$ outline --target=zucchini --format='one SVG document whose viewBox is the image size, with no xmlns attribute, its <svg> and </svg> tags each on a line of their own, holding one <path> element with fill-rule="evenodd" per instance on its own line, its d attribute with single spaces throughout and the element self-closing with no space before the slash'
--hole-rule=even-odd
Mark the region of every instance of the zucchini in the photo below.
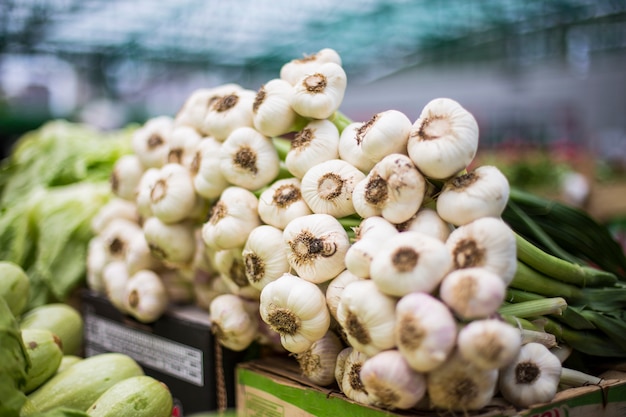
<svg viewBox="0 0 626 417">
<path fill-rule="evenodd" d="M 27 394 L 35 390 L 55 374 L 61 362 L 63 355 L 60 339 L 49 330 L 41 329 L 25 329 L 21 331 L 22 339 L 29 357 L 31 365 L 27 373 L 26 382 L 22 390 Z"/>
<path fill-rule="evenodd" d="M 57 335 L 62 340 L 63 350 L 63 354 L 78 354 L 82 346 L 84 322 L 79 311 L 70 305 L 62 303 L 52 303 L 39 306 L 34 308 L 23 315 L 20 321 L 20 325 L 21 329 L 46 329 Z"/>
<path fill-rule="evenodd" d="M 85 359 L 73 365 L 64 371 L 55 375 L 34 392 L 28 395 L 32 407 L 39 412 L 47 411 L 59 407 L 66 407 L 84 411 L 88 408 L 108 389 L 117 383 L 131 377 L 143 375 L 143 370 L 137 362 L 129 356 L 119 353 L 103 353 Z M 22 416 L 29 415 L 23 413 Z"/>
<path fill-rule="evenodd" d="M 21 266 L 9 261 L 0 261 L 0 297 L 4 298 L 14 317 L 19 317 L 23 312 L 30 297 L 30 279 Z"/>
<path fill-rule="evenodd" d="M 158 380 L 152 377 L 144 375 L 128 378 L 114 385 L 102 394 L 86 411 L 90 417 L 167 417 L 171 416 L 173 404 L 173 400 L 170 391 L 166 385 Z"/>
<path fill-rule="evenodd" d="M 64 355 L 59 366 L 57 370 L 57 373 L 61 372 L 65 370 L 71 366 L 83 360 L 83 358 L 79 356 L 73 355 Z"/>
</svg>

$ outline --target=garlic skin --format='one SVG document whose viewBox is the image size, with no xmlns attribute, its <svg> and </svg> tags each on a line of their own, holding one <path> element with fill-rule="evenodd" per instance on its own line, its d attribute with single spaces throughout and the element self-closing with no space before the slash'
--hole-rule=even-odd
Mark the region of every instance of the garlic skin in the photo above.
<svg viewBox="0 0 626 417">
<path fill-rule="evenodd" d="M 280 277 L 285 273 L 289 272 L 290 267 L 284 247 L 282 239 L 283 233 L 281 229 L 268 225 L 260 225 L 251 231 L 241 253 L 243 262 L 245 266 L 245 275 L 250 285 L 260 290 L 270 282 Z"/>
<path fill-rule="evenodd" d="M 380 352 L 366 360 L 363 364 L 360 372 L 360 376 L 363 386 L 368 393 L 372 404 L 387 409 L 409 409 L 415 406 L 426 394 L 426 376 L 412 369 L 399 351 L 393 349 Z"/>
<path fill-rule="evenodd" d="M 303 376 L 315 384 L 322 386 L 327 386 L 331 384 L 335 381 L 335 370 L 338 354 L 343 348 L 340 338 L 333 331 L 328 331 L 322 338 L 314 342 L 309 349 L 304 352 L 294 355 L 297 361 Z"/>
<path fill-rule="evenodd" d="M 350 245 L 349 237 L 340 222 L 333 216 L 326 214 L 312 214 L 296 218 L 287 224 L 283 232 L 283 241 L 289 264 L 302 279 L 315 283 L 322 283 L 333 278 L 345 269 L 344 260 L 346 252 Z"/>
<path fill-rule="evenodd" d="M 452 269 L 452 259 L 448 249 L 445 244 L 437 239 L 418 232 L 402 232 L 386 240 L 379 252 L 373 256 L 370 266 L 370 276 L 381 291 L 389 295 L 400 297 L 414 291 L 420 291 L 429 293 L 435 290 L 445 276 Z"/>
<path fill-rule="evenodd" d="M 253 127 L 253 114 L 252 110 L 254 101 L 256 96 L 256 91 L 241 88 L 240 86 L 235 85 L 231 89 L 221 88 L 218 96 L 213 98 L 203 121 L 201 130 L 207 136 L 211 136 L 222 143 L 235 129 L 242 127 Z"/>
<path fill-rule="evenodd" d="M 207 134 L 202 129 L 205 116 L 213 102 L 220 98 L 221 95 L 226 92 L 236 91 L 242 89 L 239 85 L 232 83 L 226 83 L 215 87 L 209 88 L 199 88 L 191 92 L 173 119 L 176 126 L 188 126 L 192 127 L 202 134 Z"/>
<path fill-rule="evenodd" d="M 353 192 L 356 185 L 365 178 L 365 174 L 349 163 L 339 159 L 335 159 L 320 163 L 310 168 L 303 177 L 301 181 L 301 189 L 302 197 L 314 213 L 319 213 L 328 214 L 338 218 L 348 216 L 356 212 L 353 203 Z"/>
<path fill-rule="evenodd" d="M 341 299 L 341 295 L 348 284 L 365 279 L 357 276 L 349 271 L 345 270 L 328 282 L 325 293 L 326 301 L 328 309 L 332 317 L 337 321 L 337 308 Z"/>
<path fill-rule="evenodd" d="M 207 199 L 214 199 L 219 197 L 220 195 L 230 184 L 223 174 L 220 168 L 220 151 L 222 143 L 211 137 L 204 137 L 198 145 L 192 161 L 190 165 L 190 171 L 192 175 L 194 188 L 199 195 Z"/>
<path fill-rule="evenodd" d="M 366 390 L 360 377 L 362 366 L 369 357 L 368 355 L 356 349 L 349 349 L 345 355 L 345 359 L 343 362 L 343 371 L 341 374 L 341 381 L 339 386 L 343 393 L 350 399 L 358 403 L 366 405 L 372 404 L 369 394 Z"/>
<path fill-rule="evenodd" d="M 522 338 L 518 329 L 503 321 L 498 319 L 480 319 L 472 321 L 459 330 L 457 338 L 458 351 L 465 359 L 481 369 L 498 369 L 507 366 L 515 359 L 519 352 L 522 345 Z"/>
<path fill-rule="evenodd" d="M 479 131 L 478 123 L 472 114 L 454 100 L 447 98 L 437 98 L 430 101 L 422 110 L 420 115 L 413 125 L 407 144 L 408 154 L 421 172 L 428 177 L 438 179 L 445 179 L 465 169 L 474 158 L 478 149 Z"/>
<path fill-rule="evenodd" d="M 506 286 L 502 279 L 492 272 L 484 268 L 466 268 L 453 271 L 448 274 L 443 280 L 439 289 L 439 295 L 442 300 L 447 305 L 460 317 L 465 320 L 485 318 L 495 313 L 502 304 L 504 300 L 506 292 Z"/>
<path fill-rule="evenodd" d="M 125 262 L 122 260 L 112 260 L 105 265 L 102 271 L 102 281 L 104 285 L 104 292 L 107 298 L 117 310 L 123 313 L 127 313 L 126 294 L 126 290 L 127 284 L 130 278 Z"/>
<path fill-rule="evenodd" d="M 356 138 L 360 145 L 365 155 L 372 161 L 379 161 L 388 155 L 393 154 L 407 154 L 407 145 L 412 126 L 411 120 L 402 112 L 395 110 L 387 110 L 376 114 L 369 120 L 359 127 Z"/>
<path fill-rule="evenodd" d="M 94 234 L 99 234 L 104 230 L 111 220 L 122 218 L 135 223 L 139 223 L 139 214 L 134 201 L 131 201 L 117 197 L 113 197 L 98 210 L 96 214 L 92 217 L 90 227 Z"/>
<path fill-rule="evenodd" d="M 345 369 L 345 363 L 348 356 L 354 349 L 349 346 L 344 348 L 337 354 L 336 363 L 334 371 L 335 381 L 338 385 L 341 391 L 342 387 L 343 376 Z"/>
<path fill-rule="evenodd" d="M 197 130 L 190 126 L 175 126 L 170 136 L 168 156 L 167 157 L 167 163 L 178 163 L 190 169 L 197 147 L 203 138 L 203 137 Z"/>
<path fill-rule="evenodd" d="M 209 308 L 209 315 L 212 331 L 221 345 L 234 351 L 242 351 L 249 347 L 256 338 L 258 334 L 258 302 L 250 301 L 233 294 L 222 294 L 215 297 L 211 302 Z"/>
<path fill-rule="evenodd" d="M 396 320 L 394 330 L 394 338 L 398 351 L 405 357 L 411 368 L 419 372 L 427 373 L 438 367 L 447 360 L 454 348 L 457 338 L 457 327 L 455 319 L 450 309 L 437 298 L 429 294 L 421 292 L 414 292 L 406 295 L 398 300 L 396 307 Z"/>
<path fill-rule="evenodd" d="M 551 402 L 557 391 L 562 370 L 562 365 L 559 359 L 546 347 L 539 343 L 532 342 L 523 345 L 514 361 L 500 370 L 500 375 L 498 386 L 503 397 L 508 401 L 518 407 L 529 407 L 534 404 Z"/>
<path fill-rule="evenodd" d="M 316 119 L 326 119 L 333 115 L 339 108 L 343 100 L 347 84 L 347 76 L 341 65 L 333 62 L 328 62 L 316 68 L 315 72 L 306 74 L 293 85 L 293 90 L 291 98 L 291 106 L 295 112 L 304 117 Z"/>
<path fill-rule="evenodd" d="M 398 231 L 394 225 L 382 217 L 378 216 L 373 216 L 363 219 L 355 231 L 355 240 L 346 253 L 344 260 L 347 270 L 359 277 L 366 278 L 370 278 L 370 268 L 371 262 L 374 256 L 384 245 L 386 240 L 396 235 Z"/>
<path fill-rule="evenodd" d="M 324 337 L 330 326 L 330 315 L 326 306 L 324 294 L 317 285 L 291 274 L 287 273 L 277 279 L 267 284 L 260 293 L 260 312 L 262 320 L 281 336 L 281 344 L 288 351 L 294 353 L 301 353 L 309 349 L 314 342 Z"/>
<path fill-rule="evenodd" d="M 294 59 L 286 63 L 281 67 L 280 74 L 280 78 L 288 82 L 293 85 L 308 74 L 313 73 L 317 70 L 317 68 L 326 63 L 331 62 L 342 66 L 342 61 L 340 55 L 333 49 L 329 48 L 324 48 L 313 54 L 298 59 Z"/>
<path fill-rule="evenodd" d="M 289 172 L 297 178 L 301 179 L 310 168 L 322 162 L 339 158 L 339 141 L 340 135 L 336 126 L 330 121 L 326 119 L 320 120 L 313 120 L 308 123 L 299 131 L 294 136 L 291 142 L 291 146 L 285 158 L 285 165 Z"/>
<path fill-rule="evenodd" d="M 512 281 L 517 269 L 517 247 L 514 232 L 503 220 L 490 217 L 484 217 L 458 227 L 452 231 L 445 243 L 452 256 L 454 269 L 458 269 L 474 267 L 483 267 L 498 275 L 507 286 Z"/>
<path fill-rule="evenodd" d="M 256 190 L 272 182 L 279 173 L 280 163 L 278 153 L 270 138 L 249 127 L 241 127 L 234 130 L 223 142 L 219 152 L 220 170 L 225 179 L 232 184 L 250 190 Z"/>
<path fill-rule="evenodd" d="M 159 275 L 155 272 L 150 270 L 140 270 L 131 275 L 127 283 L 125 293 L 126 311 L 137 320 L 143 323 L 152 323 L 162 316 L 168 307 L 169 301 L 168 295 Z"/>
<path fill-rule="evenodd" d="M 193 223 L 186 221 L 175 223 L 165 223 L 156 217 L 150 217 L 143 222 L 143 233 L 153 256 L 169 267 L 183 267 L 191 263 L 194 258 L 196 249 L 196 242 L 195 229 Z"/>
<path fill-rule="evenodd" d="M 209 219 L 202 227 L 202 236 L 203 240 L 208 247 L 218 250 L 225 249 L 240 248 L 244 246 L 249 234 L 253 229 L 261 224 L 257 209 L 258 207 L 258 200 L 252 192 L 244 188 L 234 186 L 230 186 L 223 191 L 219 200 L 215 203 L 211 209 L 211 215 Z"/>
<path fill-rule="evenodd" d="M 291 104 L 292 84 L 282 79 L 272 79 L 260 87 L 256 94 L 253 106 L 253 122 L 254 128 L 262 134 L 269 137 L 276 136 L 280 136 L 293 130 L 296 121 L 298 117 L 296 112 L 292 109 Z"/>
<path fill-rule="evenodd" d="M 113 194 L 122 199 L 130 201 L 134 201 L 137 188 L 144 171 L 144 168 L 138 156 L 134 154 L 127 154 L 119 157 L 114 164 L 110 177 L 110 183 Z"/>
<path fill-rule="evenodd" d="M 280 229 L 284 229 L 289 222 L 298 217 L 313 214 L 308 205 L 304 200 L 301 191 L 301 181 L 297 178 L 286 178 L 277 180 L 261 193 L 258 203 L 258 213 L 261 220 L 265 223 Z"/>
<path fill-rule="evenodd" d="M 104 245 L 104 241 L 100 236 L 96 235 L 90 239 L 88 243 L 86 263 L 86 285 L 91 290 L 98 293 L 104 293 L 105 287 L 102 275 L 104 268 L 107 264 L 107 252 Z"/>
<path fill-rule="evenodd" d="M 453 229 L 451 224 L 445 221 L 438 215 L 437 211 L 431 208 L 422 206 L 410 219 L 397 225 L 398 230 L 402 232 L 407 231 L 414 231 L 422 233 L 438 239 L 445 243 Z"/>
<path fill-rule="evenodd" d="M 432 405 L 438 409 L 463 412 L 479 410 L 487 405 L 493 398 L 498 379 L 498 370 L 482 370 L 468 362 L 455 350 L 443 364 L 429 373 L 427 379 L 427 394 Z"/>
<path fill-rule="evenodd" d="M 140 160 L 142 165 L 146 168 L 159 168 L 166 163 L 169 150 L 169 141 L 174 125 L 174 119 L 168 116 L 157 116 L 148 120 L 132 134 L 131 145 L 134 153 Z"/>
<path fill-rule="evenodd" d="M 347 125 L 343 130 L 340 135 L 338 147 L 339 158 L 349 163 L 364 173 L 368 173 L 378 161 L 372 160 L 364 151 L 361 145 L 362 143 L 359 139 L 359 133 L 365 124 L 364 122 L 354 122 Z"/>
<path fill-rule="evenodd" d="M 337 307 L 337 320 L 345 332 L 349 344 L 357 350 L 371 356 L 381 351 L 395 347 L 394 332 L 396 299 L 381 292 L 372 280 L 360 280 L 348 284 L 342 293 L 340 301 Z"/>
<path fill-rule="evenodd" d="M 143 219 L 153 216 L 151 205 L 151 196 L 152 188 L 160 176 L 160 172 L 159 168 L 147 168 L 144 172 L 138 184 L 135 199 L 135 203 L 139 216 Z"/>
<path fill-rule="evenodd" d="M 202 203 L 195 192 L 190 172 L 187 168 L 179 164 L 173 163 L 168 163 L 159 169 L 158 177 L 156 176 L 152 185 L 150 196 L 150 210 L 154 216 L 166 223 L 175 223 L 191 217 L 194 211 L 200 211 L 196 206 L 201 206 Z"/>
<path fill-rule="evenodd" d="M 352 198 L 355 211 L 362 217 L 381 216 L 393 223 L 401 223 L 410 219 L 418 210 L 423 202 L 426 185 L 425 179 L 415 166 L 408 156 L 396 153 L 383 157 L 369 172 L 365 178 L 355 185 Z"/>
<path fill-rule="evenodd" d="M 496 166 L 483 165 L 478 167 L 471 172 L 449 179 L 445 184 L 437 199 L 436 209 L 441 218 L 450 223 L 458 226 L 469 223 L 482 217 L 492 217 L 499 218 L 506 207 L 509 198 L 510 188 L 508 180 Z"/>
</svg>

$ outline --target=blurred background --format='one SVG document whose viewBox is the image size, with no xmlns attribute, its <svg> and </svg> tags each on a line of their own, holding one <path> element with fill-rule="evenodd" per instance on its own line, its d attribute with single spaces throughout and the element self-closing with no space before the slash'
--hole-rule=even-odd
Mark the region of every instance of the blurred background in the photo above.
<svg viewBox="0 0 626 417">
<path fill-rule="evenodd" d="M 1 0 L 0 5 L 0 130 L 3 156 L 9 151 L 12 142 L 22 133 L 55 118 L 86 122 L 103 129 L 113 129 L 157 115 L 173 115 L 193 89 L 233 82 L 254 90 L 270 79 L 278 77 L 282 64 L 329 46 L 341 54 L 349 83 L 341 110 L 355 120 L 367 120 L 376 112 L 394 108 L 415 119 L 429 99 L 445 96 L 456 99 L 477 117 L 481 130 L 481 146 L 507 156 L 533 153 L 532 166 L 523 166 L 510 174 L 531 182 L 534 174 L 542 177 L 562 161 L 578 164 L 577 170 L 597 177 L 621 170 L 626 162 L 626 0 L 323 0 L 309 1 L 275 0 Z"/>
</svg>

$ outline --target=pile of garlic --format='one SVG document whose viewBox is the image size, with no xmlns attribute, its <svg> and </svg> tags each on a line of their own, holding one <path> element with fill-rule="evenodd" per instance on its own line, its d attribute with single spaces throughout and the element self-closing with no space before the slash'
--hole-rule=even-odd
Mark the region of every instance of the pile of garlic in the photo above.
<svg viewBox="0 0 626 417">
<path fill-rule="evenodd" d="M 478 150 L 479 128 L 474 116 L 453 99 L 438 98 L 428 102 L 415 122 L 397 110 L 381 111 L 366 122 L 352 122 L 338 112 L 348 83 L 337 52 L 326 48 L 314 55 L 286 63 L 276 77 L 253 92 L 233 83 L 194 91 L 174 117 L 160 116 L 149 120 L 133 135 L 133 153 L 118 160 L 111 182 L 116 197 L 93 222 L 96 234 L 89 247 L 88 286 L 107 295 L 115 307 L 145 323 L 156 320 L 172 302 L 196 303 L 209 311 L 215 334 L 223 347 L 243 351 L 254 341 L 276 345 L 297 357 L 304 374 L 319 385 L 337 384 L 348 398 L 390 409 L 409 409 L 427 400 L 430 407 L 463 411 L 479 409 L 490 403 L 507 368 L 514 367 L 523 347 L 521 331 L 496 318 L 517 265 L 514 233 L 500 218 L 509 197 L 509 182 L 495 166 L 469 168 Z M 520 406 L 513 390 L 502 388 L 503 394 Z M 549 401 L 555 392 L 548 388 L 539 400 Z M 561 374 L 545 371 L 540 378 Z"/>
</svg>

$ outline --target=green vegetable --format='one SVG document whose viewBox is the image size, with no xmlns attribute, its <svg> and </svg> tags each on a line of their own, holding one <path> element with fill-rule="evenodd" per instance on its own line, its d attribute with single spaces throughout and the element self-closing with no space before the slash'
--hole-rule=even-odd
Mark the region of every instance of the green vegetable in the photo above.
<svg viewBox="0 0 626 417">
<path fill-rule="evenodd" d="M 23 311 L 29 298 L 30 292 L 30 283 L 29 278 L 20 266 L 12 262 L 0 261 L 0 298 L 4 298 L 9 308 L 14 316 L 18 317 Z"/>
<path fill-rule="evenodd" d="M 18 140 L 11 153 L 0 165 L 0 259 L 12 262 L 22 267 L 31 280 L 30 296 L 26 309 L 56 301 L 65 301 L 71 292 L 85 278 L 87 241 L 93 236 L 90 225 L 92 217 L 112 196 L 109 180 L 114 164 L 120 156 L 131 152 L 131 133 L 134 127 L 106 134 L 84 126 L 63 121 L 52 121 L 40 128 L 26 134 Z"/>
<path fill-rule="evenodd" d="M 30 367 L 30 361 L 19 330 L 18 324 L 9 307 L 4 299 L 0 297 L 0 415 L 4 417 L 10 417 L 19 416 L 20 409 L 26 400 L 26 397 L 22 390 L 26 381 L 27 373 Z"/>
<path fill-rule="evenodd" d="M 81 315 L 79 311 L 68 304 L 60 303 L 52 303 L 36 307 L 24 314 L 19 323 L 22 330 L 29 329 L 45 329 L 50 331 L 59 337 L 62 343 L 62 349 L 64 354 L 77 354 L 82 346 L 84 323 Z"/>
<path fill-rule="evenodd" d="M 141 376 L 131 377 L 115 384 L 102 394 L 87 410 L 88 415 L 94 417 L 167 417 L 171 416 L 173 404 L 173 398 L 167 386 L 158 380 L 149 376 L 143 375 Z"/>
<path fill-rule="evenodd" d="M 27 374 L 27 381 L 22 390 L 27 394 L 33 391 L 55 374 L 62 359 L 63 355 L 60 339 L 49 330 L 41 329 L 23 329 L 21 333 L 23 341 L 25 345 L 31 362 L 31 366 Z"/>
</svg>

